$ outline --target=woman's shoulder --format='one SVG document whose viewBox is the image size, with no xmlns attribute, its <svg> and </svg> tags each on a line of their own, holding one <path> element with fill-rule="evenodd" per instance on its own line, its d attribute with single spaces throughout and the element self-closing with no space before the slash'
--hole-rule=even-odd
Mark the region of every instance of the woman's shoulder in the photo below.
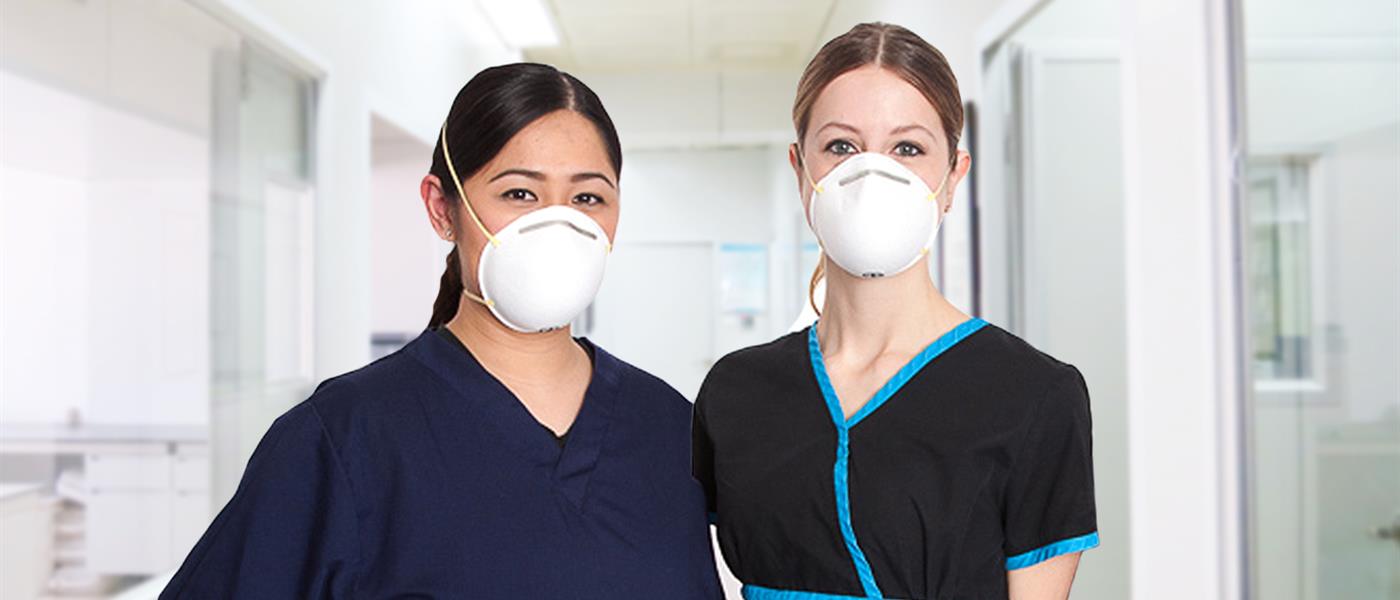
<svg viewBox="0 0 1400 600">
<path fill-rule="evenodd" d="M 1077 367 L 1054 356 L 1000 326 L 987 323 L 978 333 L 965 339 L 968 351 L 959 355 L 957 369 L 974 380 L 983 383 L 979 386 L 990 398 L 1021 405 L 1021 409 L 1037 408 L 1047 403 L 1054 405 L 1073 405 L 1087 401 L 1087 391 L 1083 376 Z"/>
<path fill-rule="evenodd" d="M 1062 378 L 1074 370 L 1073 365 L 1063 361 L 1042 350 L 1019 336 L 995 324 L 987 323 L 980 330 L 978 335 L 970 336 L 966 341 L 978 361 L 1003 373 L 1013 373 L 1022 378 L 1045 380 L 1054 380 Z"/>
<path fill-rule="evenodd" d="M 612 354 L 589 340 L 594 352 L 594 359 L 597 367 L 595 376 L 601 376 L 613 378 L 621 396 L 635 400 L 645 407 L 684 415 L 688 418 L 692 404 L 668 382 L 648 371 Z"/>
<path fill-rule="evenodd" d="M 703 411 L 727 411 L 731 408 L 754 404 L 752 398 L 788 397 L 785 391 L 799 388 L 805 385 L 812 385 L 807 346 L 807 328 L 780 336 L 769 342 L 739 349 L 724 355 L 711 368 L 705 378 L 696 399 L 696 405 Z"/>
<path fill-rule="evenodd" d="M 343 451 L 362 446 L 366 431 L 390 433 L 397 428 L 419 426 L 425 407 L 422 403 L 446 396 L 448 388 L 431 370 L 412 357 L 407 346 L 360 367 L 321 381 L 304 401 L 294 408 L 314 413 L 329 441 Z"/>
<path fill-rule="evenodd" d="M 773 374 L 792 371 L 795 365 L 800 366 L 807 355 L 807 344 L 808 328 L 788 333 L 768 342 L 746 347 L 730 352 L 719 359 L 712 367 L 707 378 L 719 380 L 737 377 L 741 378 L 758 374 Z"/>
</svg>

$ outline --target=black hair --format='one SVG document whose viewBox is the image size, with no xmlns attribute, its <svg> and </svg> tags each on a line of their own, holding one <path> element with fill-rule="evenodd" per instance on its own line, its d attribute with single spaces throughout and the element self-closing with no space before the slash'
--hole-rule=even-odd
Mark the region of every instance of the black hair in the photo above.
<svg viewBox="0 0 1400 600">
<path fill-rule="evenodd" d="M 559 110 L 569 110 L 584 116 L 596 126 L 616 175 L 620 176 L 622 161 L 620 142 L 616 129 L 598 96 L 580 80 L 551 66 L 534 63 L 516 63 L 485 69 L 468 81 L 457 94 L 445 123 L 445 135 L 457 174 L 464 181 L 472 176 L 496 156 L 517 133 L 541 117 Z M 448 256 L 428 327 L 437 328 L 455 317 L 464 290 L 458 250 L 455 246 Z M 434 151 L 429 172 L 440 179 L 444 197 L 460 200 L 445 161 L 441 135 Z M 458 206 L 453 203 L 454 224 Z"/>
</svg>

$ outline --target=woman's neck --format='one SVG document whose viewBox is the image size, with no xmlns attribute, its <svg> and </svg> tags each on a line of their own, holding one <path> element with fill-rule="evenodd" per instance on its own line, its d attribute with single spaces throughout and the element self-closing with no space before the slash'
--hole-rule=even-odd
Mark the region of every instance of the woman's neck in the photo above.
<svg viewBox="0 0 1400 600">
<path fill-rule="evenodd" d="M 560 374 L 579 367 L 579 361 L 589 361 L 586 351 L 573 341 L 568 327 L 542 333 L 522 333 L 509 328 L 494 317 L 487 308 L 472 300 L 463 297 L 456 315 L 445 326 L 464 343 L 487 371 L 503 381 L 535 387 L 545 386 Z"/>
<path fill-rule="evenodd" d="M 927 274 L 927 259 L 923 259 L 908 269 L 892 277 L 877 279 L 863 279 L 847 273 L 828 260 L 825 303 L 817 328 L 825 352 L 852 352 L 860 356 L 875 356 L 889 352 L 917 352 L 938 336 L 965 320 L 969 317 L 947 301 L 936 288 Z"/>
</svg>

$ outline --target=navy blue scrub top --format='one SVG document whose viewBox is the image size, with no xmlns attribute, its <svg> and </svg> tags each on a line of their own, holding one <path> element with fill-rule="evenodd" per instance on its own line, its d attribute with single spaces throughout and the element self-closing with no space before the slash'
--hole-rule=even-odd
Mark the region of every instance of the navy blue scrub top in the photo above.
<svg viewBox="0 0 1400 600">
<path fill-rule="evenodd" d="M 275 420 L 251 457 L 237 492 L 212 523 L 160 597 L 165 598 L 584 598 L 720 598 L 701 489 L 690 471 L 690 403 L 662 381 L 579 339 L 595 360 L 581 409 L 563 444 L 464 349 L 427 330 L 406 347 L 363 368 L 323 382 L 311 397 Z"/>
<path fill-rule="evenodd" d="M 846 419 L 826 372 L 814 327 L 729 355 L 712 367 L 695 403 L 694 470 L 706 493 L 724 558 L 751 600 L 865 598 L 947 599 L 1007 598 L 1007 572 L 1098 545 L 1091 454 L 1091 419 L 1085 382 L 1077 369 L 1040 352 L 1008 332 L 974 317 L 956 327 L 915 356 L 857 412 Z"/>
</svg>

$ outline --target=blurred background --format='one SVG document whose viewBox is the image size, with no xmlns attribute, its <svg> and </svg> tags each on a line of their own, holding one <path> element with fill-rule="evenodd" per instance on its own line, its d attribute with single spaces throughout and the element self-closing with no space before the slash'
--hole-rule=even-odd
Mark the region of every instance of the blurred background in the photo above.
<svg viewBox="0 0 1400 600">
<path fill-rule="evenodd" d="M 951 301 L 1083 370 L 1092 392 L 1101 548 L 1084 554 L 1073 598 L 1400 599 L 1400 3 L 1395 0 L 743 0 L 0 0 L 0 598 L 152 598 L 236 487 L 247 458 L 272 419 L 307 396 L 316 383 L 396 349 L 424 328 L 448 247 L 430 229 L 416 190 L 453 95 L 480 68 L 523 59 L 556 64 L 597 90 L 618 125 L 625 150 L 622 220 L 604 288 L 575 330 L 693 396 L 709 366 L 724 353 L 786 333 L 801 308 L 818 250 L 806 226 L 785 149 L 793 139 L 790 111 L 799 73 L 821 43 L 866 20 L 892 21 L 916 31 L 944 52 L 959 78 L 970 118 L 961 144 L 973 154 L 974 176 L 960 189 L 929 268 Z"/>
</svg>

